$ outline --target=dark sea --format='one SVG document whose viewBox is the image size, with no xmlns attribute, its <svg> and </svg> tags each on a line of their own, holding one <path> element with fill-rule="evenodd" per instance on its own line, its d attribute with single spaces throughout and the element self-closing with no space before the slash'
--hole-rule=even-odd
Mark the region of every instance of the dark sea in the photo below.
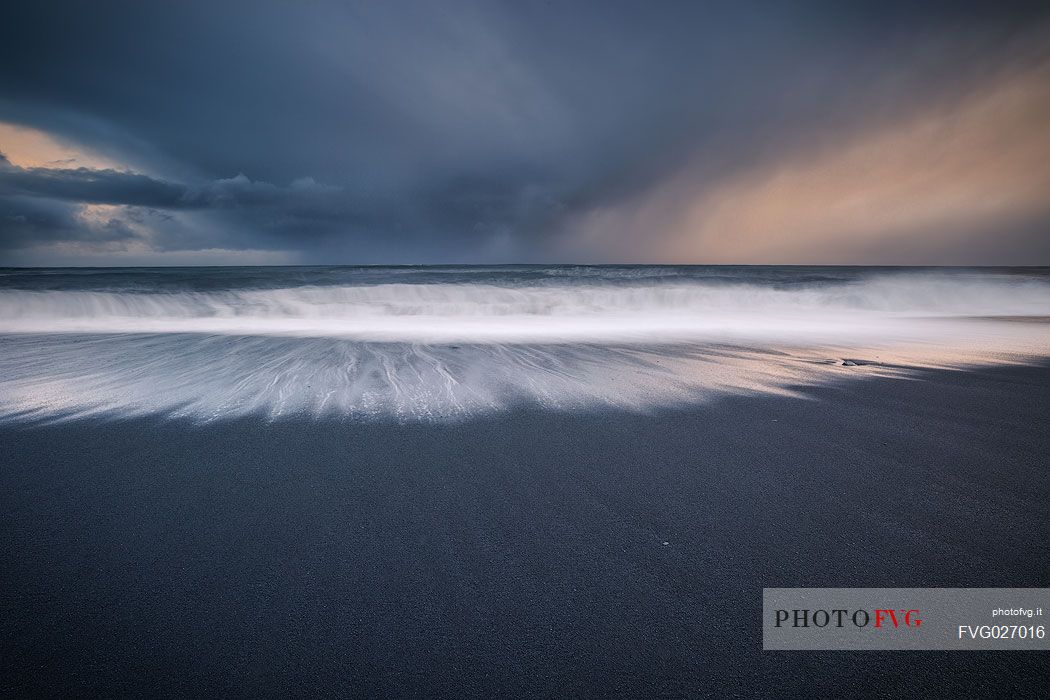
<svg viewBox="0 0 1050 700">
<path fill-rule="evenodd" d="M 655 285 L 691 284 L 706 287 L 750 285 L 784 289 L 854 284 L 875 278 L 932 278 L 963 281 L 998 280 L 1048 280 L 1050 267 L 961 267 L 686 265 L 499 265 L 495 266 L 409 265 L 403 266 L 281 266 L 110 268 L 0 268 L 0 289 L 36 291 L 88 291 L 124 293 L 226 292 L 246 290 L 373 286 L 394 284 L 425 285 L 470 284 L 528 288 L 537 287 L 650 284 Z"/>
</svg>

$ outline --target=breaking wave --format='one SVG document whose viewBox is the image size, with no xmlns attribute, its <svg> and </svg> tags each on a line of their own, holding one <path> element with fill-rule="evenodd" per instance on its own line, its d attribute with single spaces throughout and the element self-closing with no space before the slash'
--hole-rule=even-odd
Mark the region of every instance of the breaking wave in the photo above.
<svg viewBox="0 0 1050 700">
<path fill-rule="evenodd" d="M 899 376 L 915 366 L 966 366 L 1050 356 L 1050 277 L 1044 273 L 874 273 L 843 268 L 798 271 L 790 268 L 754 270 L 662 268 L 422 269 L 234 269 L 163 271 L 15 271 L 0 280 L 0 419 L 157 415 L 207 421 L 249 415 L 434 420 L 464 418 L 528 405 L 557 410 L 615 407 L 634 410 L 701 402 L 734 393 L 793 393 L 801 386 L 863 376 Z"/>
<path fill-rule="evenodd" d="M 389 342 L 487 342 L 676 341 L 715 336 L 769 337 L 850 332 L 865 336 L 907 327 L 896 322 L 911 318 L 978 316 L 1050 316 L 1050 283 L 1029 279 L 985 279 L 885 276 L 844 284 L 782 288 L 768 285 L 691 282 L 656 283 L 509 285 L 487 283 L 413 284 L 400 283 L 353 286 L 311 286 L 207 292 L 151 292 L 2 290 L 0 294 L 0 333 L 187 333 L 340 337 Z"/>
</svg>

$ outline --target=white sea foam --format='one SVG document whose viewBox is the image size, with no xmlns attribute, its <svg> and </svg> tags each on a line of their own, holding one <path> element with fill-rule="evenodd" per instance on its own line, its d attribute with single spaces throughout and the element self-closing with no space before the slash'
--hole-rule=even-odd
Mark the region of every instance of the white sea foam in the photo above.
<svg viewBox="0 0 1050 700">
<path fill-rule="evenodd" d="M 610 406 L 636 410 L 700 402 L 735 393 L 791 393 L 808 384 L 870 376 L 906 376 L 911 366 L 959 367 L 1050 356 L 1050 325 L 1015 321 L 1050 316 L 1050 286 L 1032 279 L 911 276 L 871 277 L 847 284 L 782 287 L 698 282 L 593 284 L 382 284 L 351 286 L 315 286 L 211 292 L 0 291 L 0 415 L 10 418 L 156 414 L 210 420 L 247 415 L 278 417 L 297 415 L 435 420 L 469 417 L 528 404 L 561 410 Z"/>
<path fill-rule="evenodd" d="M 913 334 L 922 327 L 907 320 L 933 317 L 1050 315 L 1050 285 L 1032 280 L 886 277 L 849 284 L 785 289 L 745 284 L 556 285 L 506 286 L 491 284 L 387 284 L 360 286 L 320 286 L 217 292 L 142 293 L 83 291 L 0 291 L 0 333 L 185 333 L 333 337 L 390 342 L 554 342 L 677 341 L 708 338 L 839 338 L 846 334 L 869 338 L 892 333 Z"/>
</svg>

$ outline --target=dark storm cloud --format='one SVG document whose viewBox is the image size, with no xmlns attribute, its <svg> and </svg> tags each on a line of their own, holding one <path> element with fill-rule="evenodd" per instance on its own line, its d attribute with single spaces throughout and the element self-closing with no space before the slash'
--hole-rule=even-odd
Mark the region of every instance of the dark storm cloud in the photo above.
<svg viewBox="0 0 1050 700">
<path fill-rule="evenodd" d="M 139 174 L 81 167 L 72 169 L 56 168 L 24 168 L 13 166 L 0 154 L 0 196 L 22 195 L 98 204 L 122 204 L 166 208 L 179 208 L 189 204 L 187 191 L 185 187 Z"/>
<path fill-rule="evenodd" d="M 550 258 L 573 218 L 630 200 L 683 168 L 701 184 L 793 151 L 810 140 L 964 93 L 992 67 L 1024 58 L 1045 34 L 1038 4 L 819 3 L 473 2 L 455 0 L 441 3 L 125 2 L 24 3 L 8 10 L 0 31 L 0 120 L 38 129 L 127 166 L 128 171 L 61 167 L 0 169 L 0 192 L 6 217 L 32 205 L 39 224 L 0 222 L 0 251 L 56 240 L 95 241 L 106 231 L 87 226 L 71 207 L 77 203 L 109 206 L 104 218 L 158 250 L 221 248 L 286 251 L 301 261 L 424 262 Z M 600 260 L 601 249 L 580 253 Z"/>
</svg>

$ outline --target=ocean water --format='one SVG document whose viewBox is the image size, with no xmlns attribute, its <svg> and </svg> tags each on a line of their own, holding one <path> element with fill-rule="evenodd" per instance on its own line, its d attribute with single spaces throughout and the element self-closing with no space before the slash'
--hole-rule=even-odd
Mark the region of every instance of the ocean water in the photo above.
<svg viewBox="0 0 1050 700">
<path fill-rule="evenodd" d="M 531 403 L 560 411 L 612 406 L 638 410 L 711 400 L 727 393 L 760 392 L 793 393 L 806 384 L 869 375 L 904 376 L 910 367 L 1022 362 L 1050 355 L 1050 268 L 916 268 L 668 266 L 558 266 L 410 267 L 313 267 L 0 269 L 0 415 L 7 418 L 60 419 L 88 414 L 123 415 L 158 414 L 204 421 L 251 414 L 273 418 L 306 414 L 365 419 L 448 420 Z"/>
</svg>

